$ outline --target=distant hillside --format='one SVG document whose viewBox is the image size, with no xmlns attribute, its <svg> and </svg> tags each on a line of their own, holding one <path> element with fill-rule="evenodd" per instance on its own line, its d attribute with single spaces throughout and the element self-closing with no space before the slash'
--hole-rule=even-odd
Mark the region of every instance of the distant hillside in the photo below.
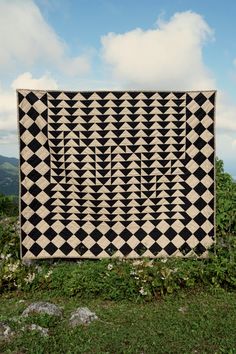
<svg viewBox="0 0 236 354">
<path fill-rule="evenodd" d="M 16 158 L 11 158 L 0 155 L 0 193 L 2 193 L 6 195 L 18 195 L 18 172 L 19 160 Z"/>
</svg>

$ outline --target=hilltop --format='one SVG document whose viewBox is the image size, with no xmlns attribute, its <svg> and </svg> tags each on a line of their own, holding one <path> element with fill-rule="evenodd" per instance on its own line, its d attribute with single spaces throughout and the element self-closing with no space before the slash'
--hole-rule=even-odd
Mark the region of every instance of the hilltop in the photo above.
<svg viewBox="0 0 236 354">
<path fill-rule="evenodd" d="M 18 195 L 19 186 L 18 185 L 18 175 L 19 161 L 17 158 L 11 157 L 7 157 L 0 155 L 0 193 L 7 195 Z"/>
</svg>

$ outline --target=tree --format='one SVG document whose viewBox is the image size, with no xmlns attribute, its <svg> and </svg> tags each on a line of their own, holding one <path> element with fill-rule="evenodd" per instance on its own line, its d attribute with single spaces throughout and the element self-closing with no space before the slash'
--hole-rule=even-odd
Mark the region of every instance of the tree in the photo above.
<svg viewBox="0 0 236 354">
<path fill-rule="evenodd" d="M 232 234 L 236 234 L 236 184 L 230 174 L 226 173 L 224 170 L 224 165 L 222 160 L 216 158 L 216 230 L 217 234 L 223 236 L 230 233 Z"/>
</svg>

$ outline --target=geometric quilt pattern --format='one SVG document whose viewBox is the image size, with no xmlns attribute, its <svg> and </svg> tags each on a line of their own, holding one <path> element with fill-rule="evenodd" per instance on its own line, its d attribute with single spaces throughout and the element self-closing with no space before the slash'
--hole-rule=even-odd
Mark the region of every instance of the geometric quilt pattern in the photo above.
<svg viewBox="0 0 236 354">
<path fill-rule="evenodd" d="M 206 257 L 209 249 L 215 241 L 214 230 L 215 198 L 214 147 L 215 149 L 214 128 L 215 91 L 166 92 L 150 91 L 80 91 L 76 92 L 58 91 L 26 90 L 22 89 L 17 91 L 18 99 L 18 107 L 20 155 L 20 193 L 21 257 L 25 259 L 54 258 L 93 258 L 116 257 L 134 258 L 145 257 Z"/>
</svg>

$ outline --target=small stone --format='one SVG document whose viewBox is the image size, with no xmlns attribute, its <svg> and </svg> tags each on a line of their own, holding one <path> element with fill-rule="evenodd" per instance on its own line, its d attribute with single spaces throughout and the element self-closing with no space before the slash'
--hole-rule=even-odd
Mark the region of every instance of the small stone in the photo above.
<svg viewBox="0 0 236 354">
<path fill-rule="evenodd" d="M 54 316 L 61 316 L 62 314 L 62 313 L 61 309 L 57 306 L 51 303 L 47 302 L 36 302 L 31 304 L 23 311 L 22 315 L 23 317 L 27 317 L 30 314 L 35 313 L 42 314 L 46 314 Z"/>
<path fill-rule="evenodd" d="M 0 322 L 0 340 L 7 339 L 9 339 L 14 333 L 11 329 L 6 323 L 2 322 Z"/>
<path fill-rule="evenodd" d="M 31 331 L 35 330 L 39 332 L 44 336 L 48 336 L 49 329 L 47 328 L 42 327 L 36 324 L 32 324 L 25 326 L 21 329 L 24 330 L 31 330 Z"/>
<path fill-rule="evenodd" d="M 97 315 L 89 310 L 87 307 L 80 307 L 72 313 L 70 318 L 69 321 L 70 326 L 74 327 L 78 325 L 85 324 L 89 324 L 93 321 L 98 319 Z"/>
</svg>

